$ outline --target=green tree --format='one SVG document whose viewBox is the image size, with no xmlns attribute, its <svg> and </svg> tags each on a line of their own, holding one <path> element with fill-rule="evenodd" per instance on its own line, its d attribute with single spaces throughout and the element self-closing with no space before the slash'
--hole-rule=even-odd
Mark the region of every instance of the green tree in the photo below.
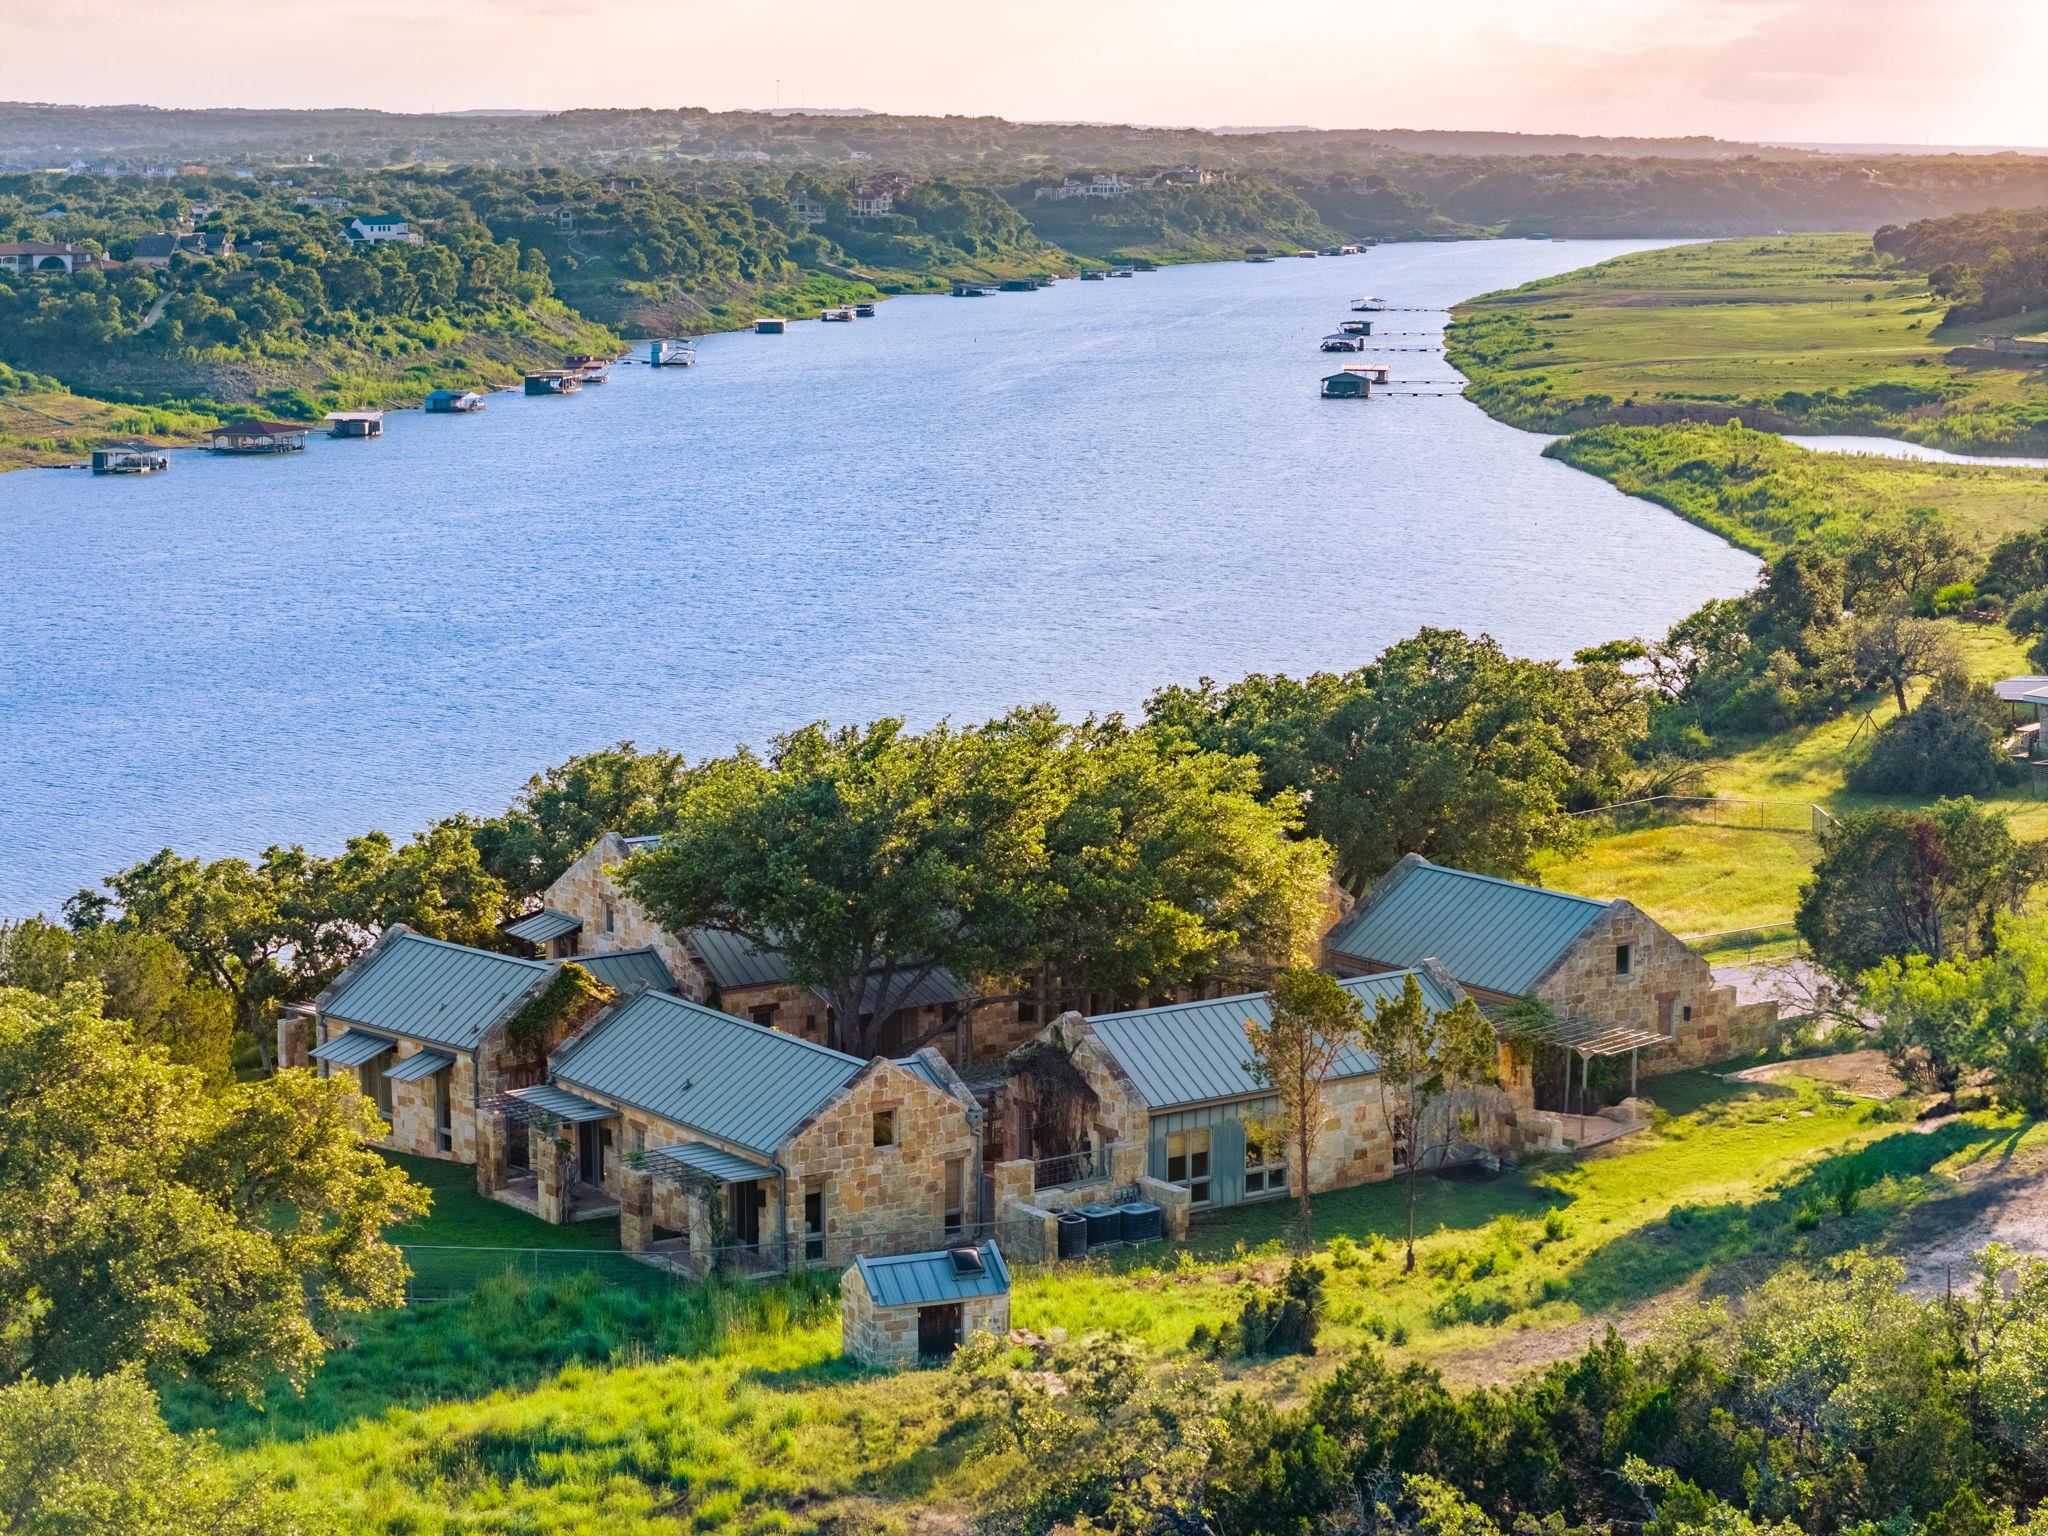
<svg viewBox="0 0 2048 1536">
<path fill-rule="evenodd" d="M 1823 832 L 1813 873 L 1803 888 L 1794 924 L 1818 960 L 1841 977 L 1858 976 L 1890 957 L 1919 953 L 1936 960 L 1985 954 L 1996 947 L 1998 917 L 2017 911 L 2048 872 L 2048 844 L 2016 841 L 2003 817 L 1967 798 L 1942 800 L 1923 811 L 1887 807 L 1844 814 Z"/>
<path fill-rule="evenodd" d="M 1414 974 L 1409 974 L 1398 997 L 1380 997 L 1364 1024 L 1362 1041 L 1380 1064 L 1375 1080 L 1382 1112 L 1405 1173 L 1406 1239 L 1404 1271 L 1413 1271 L 1418 1177 L 1429 1154 L 1447 1149 L 1456 1121 L 1445 1098 L 1496 1081 L 1499 1048 L 1495 1030 L 1469 997 L 1462 997 L 1451 1009 L 1429 1008 Z"/>
<path fill-rule="evenodd" d="M 1960 650 L 1951 632 L 1936 621 L 1913 617 L 1898 608 L 1885 608 L 1869 616 L 1859 615 L 1851 622 L 1848 639 L 1852 665 L 1858 682 L 1864 687 L 1889 686 L 1900 714 L 1908 711 L 1907 688 L 1913 682 L 1945 672 L 1965 671 Z"/>
<path fill-rule="evenodd" d="M 628 740 L 598 751 L 578 755 L 530 779 L 505 814 L 466 825 L 477 844 L 485 869 L 519 900 L 536 895 L 554 881 L 580 853 L 608 829 L 632 836 L 668 831 L 693 777 L 683 755 L 659 750 L 643 752 Z"/>
<path fill-rule="evenodd" d="M 0 1386 L 0 1528 L 19 1536 L 89 1536 L 147 1532 L 152 1536 L 284 1536 L 310 1527 L 264 1488 L 228 1474 L 207 1439 L 180 1439 L 165 1426 L 155 1398 L 137 1372 L 98 1377 L 70 1376 L 49 1384 L 26 1380 Z"/>
<path fill-rule="evenodd" d="M 1255 1079 L 1273 1089 L 1280 1102 L 1280 1128 L 1293 1167 L 1297 1199 L 1297 1244 L 1305 1252 L 1313 1242 L 1311 1172 L 1324 1118 L 1323 1087 L 1344 1052 L 1361 1045 L 1367 1024 L 1361 1001 L 1327 974 L 1298 968 L 1280 974 L 1268 996 L 1270 1023 L 1247 1018 L 1244 1027 L 1252 1055 L 1249 1065 Z"/>
<path fill-rule="evenodd" d="M 1848 786 L 1869 793 L 1924 796 L 1990 793 L 2020 774 L 2003 746 L 2011 728 L 2008 712 L 1989 685 L 1975 680 L 1959 667 L 1940 672 L 1919 704 L 1880 726 L 1863 757 L 1850 765 Z"/>
<path fill-rule="evenodd" d="M 1995 954 L 1935 961 L 1922 953 L 1888 958 L 1861 978 L 1863 1004 L 1881 1017 L 1880 1042 L 1904 1076 L 1951 1094 L 1967 1073 L 1986 1072 L 2000 1098 L 2032 1114 L 2048 1113 L 2048 921 L 2032 917 L 2003 919 Z"/>
<path fill-rule="evenodd" d="M 255 1392 L 276 1372 L 302 1382 L 325 1352 L 319 1326 L 331 1314 L 399 1303 L 406 1267 L 384 1228 L 425 1214 L 428 1196 L 363 1142 L 383 1127 L 351 1081 L 295 1071 L 214 1093 L 203 1092 L 199 1074 L 133 1042 L 99 1010 L 96 988 L 73 985 L 54 999 L 21 990 L 0 991 L 0 1379 L 106 1373 L 129 1366 L 188 1371 L 225 1389 Z"/>
</svg>

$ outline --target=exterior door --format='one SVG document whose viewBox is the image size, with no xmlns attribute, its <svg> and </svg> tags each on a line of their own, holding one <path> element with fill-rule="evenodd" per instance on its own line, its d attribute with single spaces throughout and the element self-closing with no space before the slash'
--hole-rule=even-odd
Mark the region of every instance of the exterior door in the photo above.
<svg viewBox="0 0 2048 1536">
<path fill-rule="evenodd" d="M 579 1177 L 585 1184 L 602 1188 L 606 1172 L 611 1135 L 610 1127 L 594 1122 L 584 1122 L 578 1126 L 579 1158 Z"/>
<path fill-rule="evenodd" d="M 750 1248 L 758 1247 L 760 1239 L 760 1220 L 766 1196 L 760 1180 L 731 1184 L 731 1224 L 733 1241 Z"/>
<path fill-rule="evenodd" d="M 963 1325 L 963 1309 L 960 1303 L 930 1305 L 920 1308 L 918 1315 L 919 1357 L 927 1359 L 948 1359 L 957 1349 L 962 1341 Z"/>
</svg>

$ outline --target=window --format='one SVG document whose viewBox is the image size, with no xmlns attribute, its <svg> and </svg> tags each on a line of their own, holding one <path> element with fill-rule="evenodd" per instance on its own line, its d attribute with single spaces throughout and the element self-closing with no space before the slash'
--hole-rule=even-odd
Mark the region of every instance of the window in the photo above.
<svg viewBox="0 0 2048 1536">
<path fill-rule="evenodd" d="M 1038 1006 L 1035 1002 L 1021 999 L 1016 1003 L 1016 1013 L 1017 1021 L 1021 1024 L 1034 1024 L 1038 1022 L 1039 1014 Z"/>
<path fill-rule="evenodd" d="M 820 1189 L 805 1192 L 803 1214 L 804 1228 L 804 1259 L 809 1262 L 821 1262 L 825 1255 L 824 1191 Z"/>
<path fill-rule="evenodd" d="M 389 1079 L 384 1075 L 385 1057 L 381 1054 L 358 1067 L 360 1089 L 364 1095 L 372 1100 L 380 1116 L 388 1125 L 392 1118 L 392 1087 Z"/>
<path fill-rule="evenodd" d="M 1285 1160 L 1285 1143 L 1277 1128 L 1248 1120 L 1245 1124 L 1246 1143 L 1245 1152 L 1244 1192 L 1246 1198 L 1284 1194 L 1288 1187 Z"/>
<path fill-rule="evenodd" d="M 956 1158 L 947 1160 L 944 1166 L 943 1224 L 945 1233 L 954 1234 L 962 1230 L 964 1223 L 964 1161 Z"/>
<path fill-rule="evenodd" d="M 775 1025 L 777 1010 L 776 1005 L 770 1004 L 751 1008 L 748 1013 L 753 1023 L 772 1029 Z"/>
<path fill-rule="evenodd" d="M 885 1110 L 874 1113 L 872 1145 L 877 1148 L 890 1147 L 895 1145 L 895 1118 L 893 1110 Z"/>
<path fill-rule="evenodd" d="M 1684 1005 L 1682 1009 L 1682 1018 L 1684 1022 L 1689 1022 L 1692 1020 L 1693 1012 L 1691 1005 Z"/>
<path fill-rule="evenodd" d="M 452 1153 L 453 1145 L 450 1082 L 453 1073 L 447 1069 L 432 1074 L 435 1131 L 438 1150 L 445 1154 Z"/>
<path fill-rule="evenodd" d="M 560 959 L 574 958 L 580 951 L 580 932 L 572 932 L 555 941 L 555 958 Z"/>
<path fill-rule="evenodd" d="M 1632 974 L 1633 944 L 1620 944 L 1615 947 L 1614 975 L 1627 976 Z"/>
<path fill-rule="evenodd" d="M 606 898 L 603 903 L 603 929 L 606 934 L 613 934 L 616 928 L 614 903 Z"/>
<path fill-rule="evenodd" d="M 1208 1204 L 1211 1197 L 1210 1163 L 1211 1131 L 1204 1129 L 1170 1133 L 1167 1138 L 1166 1180 L 1184 1186 L 1190 1190 L 1190 1203 L 1196 1207 Z"/>
</svg>

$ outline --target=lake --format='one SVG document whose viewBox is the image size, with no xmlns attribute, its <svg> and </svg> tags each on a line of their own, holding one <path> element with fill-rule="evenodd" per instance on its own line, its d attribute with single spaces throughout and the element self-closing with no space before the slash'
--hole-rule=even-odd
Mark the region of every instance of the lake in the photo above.
<svg viewBox="0 0 2048 1536">
<path fill-rule="evenodd" d="M 563 399 L 496 395 L 472 417 L 394 413 L 380 441 L 314 441 L 305 453 L 260 461 L 176 453 L 171 473 L 136 480 L 34 470 L 0 475 L 0 915 L 32 912 L 165 845 L 214 857 L 294 840 L 322 850 L 372 826 L 402 835 L 454 810 L 494 813 L 542 766 L 622 738 L 713 754 L 816 718 L 982 719 L 1020 701 L 1049 700 L 1071 712 L 1135 710 L 1160 683 L 1354 666 L 1426 623 L 1490 632 L 1516 652 L 1553 658 L 1613 636 L 1657 634 L 1703 601 L 1750 585 L 1757 562 L 1691 525 L 1539 454 L 1544 439 L 1496 423 L 1456 397 L 1319 400 L 1318 379 L 1348 359 L 1316 351 L 1357 294 L 1434 307 L 1660 242 L 1496 242 L 1382 246 L 1361 257 L 1194 266 L 1020 294 L 891 300 L 873 320 L 707 339 L 694 370 L 615 369 L 610 383 Z M 1386 348 L 1437 346 L 1441 313 L 1376 315 Z M 1383 355 L 1397 380 L 1456 380 L 1435 351 Z"/>
</svg>

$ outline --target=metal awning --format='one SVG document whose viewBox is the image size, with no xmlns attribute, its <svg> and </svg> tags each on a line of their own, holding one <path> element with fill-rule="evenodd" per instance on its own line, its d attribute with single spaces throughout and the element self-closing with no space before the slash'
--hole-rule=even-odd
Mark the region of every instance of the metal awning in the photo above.
<svg viewBox="0 0 2048 1536">
<path fill-rule="evenodd" d="M 423 1049 L 403 1058 L 383 1074 L 387 1079 L 397 1082 L 411 1082 L 425 1079 L 451 1067 L 456 1059 L 450 1054 L 441 1050 Z"/>
<path fill-rule="evenodd" d="M 542 944 L 579 930 L 582 925 L 582 920 L 557 909 L 547 908 L 510 925 L 504 930 L 508 935 L 526 942 Z"/>
<path fill-rule="evenodd" d="M 312 1058 L 330 1066 L 358 1067 L 396 1048 L 394 1039 L 351 1027 L 340 1035 L 331 1038 L 314 1047 L 309 1053 Z"/>
<path fill-rule="evenodd" d="M 706 1176 L 725 1184 L 743 1183 L 775 1176 L 776 1170 L 769 1166 L 710 1145 L 701 1143 L 685 1143 L 667 1147 L 648 1149 L 642 1159 L 656 1171 L 676 1176 Z"/>
<path fill-rule="evenodd" d="M 492 1101 L 492 1106 L 517 1119 L 529 1121 L 545 1117 L 572 1123 L 583 1123 L 617 1117 L 618 1111 L 550 1084 L 539 1084 L 510 1090 Z"/>
<path fill-rule="evenodd" d="M 1655 1031 L 1590 1020 L 1554 1020 L 1526 1028 L 1527 1036 L 1543 1043 L 1560 1046 L 1584 1057 L 1618 1056 L 1636 1050 L 1653 1048 L 1671 1043 L 1668 1037 Z"/>
</svg>

